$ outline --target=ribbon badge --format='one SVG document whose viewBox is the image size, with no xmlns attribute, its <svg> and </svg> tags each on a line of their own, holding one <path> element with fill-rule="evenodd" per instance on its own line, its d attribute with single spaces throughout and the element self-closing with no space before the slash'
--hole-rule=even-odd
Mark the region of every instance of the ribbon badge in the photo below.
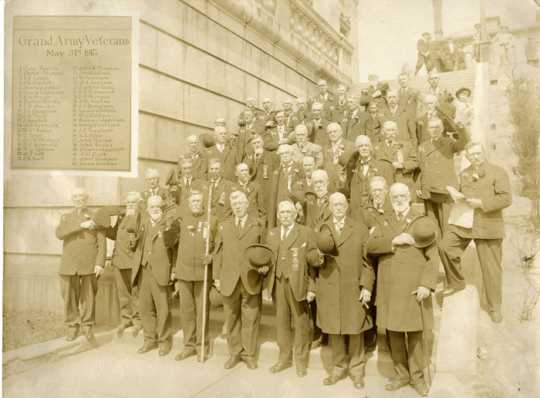
<svg viewBox="0 0 540 398">
<path fill-rule="evenodd" d="M 299 261 L 298 248 L 294 247 L 296 248 L 291 248 L 292 262 L 291 267 L 292 265 L 292 271 L 299 271 Z"/>
</svg>

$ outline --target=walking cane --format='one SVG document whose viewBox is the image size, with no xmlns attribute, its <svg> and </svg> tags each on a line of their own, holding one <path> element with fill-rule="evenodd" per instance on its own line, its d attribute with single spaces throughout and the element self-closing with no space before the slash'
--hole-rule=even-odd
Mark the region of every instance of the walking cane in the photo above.
<svg viewBox="0 0 540 398">
<path fill-rule="evenodd" d="M 201 334 L 202 338 L 201 345 L 201 349 L 199 357 L 199 362 L 205 362 L 205 353 L 206 321 L 207 296 L 208 282 L 208 265 L 205 260 L 204 268 L 203 290 L 202 319 L 202 329 Z M 210 246 L 210 224 L 211 218 L 212 184 L 210 184 L 209 187 L 207 207 L 207 235 L 205 245 L 205 259 L 206 259 L 209 254 Z"/>
<path fill-rule="evenodd" d="M 427 346 L 425 330 L 424 309 L 423 300 L 419 301 L 420 307 L 422 326 L 422 348 L 425 356 L 427 353 Z M 428 387 L 431 387 L 432 380 L 431 369 L 431 354 L 427 362 L 427 383 Z M 425 374 L 424 377 L 426 376 Z"/>
</svg>

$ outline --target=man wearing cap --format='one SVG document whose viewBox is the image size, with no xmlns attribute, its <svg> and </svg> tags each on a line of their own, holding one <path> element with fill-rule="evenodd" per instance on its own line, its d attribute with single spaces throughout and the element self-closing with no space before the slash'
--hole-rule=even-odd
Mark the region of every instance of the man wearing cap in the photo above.
<svg viewBox="0 0 540 398">
<path fill-rule="evenodd" d="M 261 274 L 268 271 L 268 267 L 262 267 L 257 270 L 253 270 L 245 253 L 247 246 L 262 242 L 263 227 L 258 219 L 248 214 L 248 199 L 243 192 L 235 191 L 230 194 L 230 201 L 233 213 L 233 217 L 223 221 L 219 227 L 216 242 L 216 248 L 213 258 L 214 276 L 214 283 L 223 296 L 227 342 L 230 357 L 224 365 L 226 369 L 232 368 L 241 361 L 245 362 L 249 369 L 257 369 L 257 363 L 255 358 L 260 317 L 262 278 Z"/>
<path fill-rule="evenodd" d="M 308 136 L 310 141 L 318 145 L 323 146 L 328 143 L 328 139 L 326 129 L 330 121 L 325 117 L 324 112 L 324 107 L 322 103 L 318 102 L 314 102 L 311 107 L 311 112 L 310 119 L 305 123 L 308 128 Z"/>
<path fill-rule="evenodd" d="M 276 213 L 278 203 L 287 199 L 301 197 L 302 193 L 298 182 L 302 180 L 303 176 L 301 167 L 294 163 L 292 149 L 290 145 L 285 144 L 280 146 L 277 153 L 280 157 L 280 167 L 273 171 L 271 181 L 268 214 L 268 226 L 271 228 L 277 226 Z"/>
<path fill-rule="evenodd" d="M 352 217 L 358 221 L 362 220 L 362 208 L 367 208 L 369 203 L 369 182 L 373 176 L 383 176 L 387 182 L 393 183 L 394 179 L 394 174 L 393 167 L 386 162 L 376 160 L 373 156 L 373 150 L 371 140 L 366 135 L 359 135 L 355 141 L 356 150 L 347 163 L 346 168 L 347 181 L 345 187 L 349 197 Z"/>
<path fill-rule="evenodd" d="M 432 219 L 418 213 L 410 207 L 410 193 L 406 184 L 396 183 L 390 187 L 390 199 L 393 210 L 390 214 L 385 214 L 382 226 L 376 226 L 368 239 L 367 254 L 378 258 L 377 293 L 376 303 L 377 311 L 377 325 L 379 329 L 386 329 L 396 376 L 385 386 L 386 390 L 393 391 L 410 384 L 422 396 L 427 396 L 429 389 L 422 373 L 429 361 L 429 352 L 424 352 L 424 334 L 429 335 L 433 327 L 433 312 L 431 294 L 436 288 L 439 258 L 436 247 L 437 228 Z"/>
<path fill-rule="evenodd" d="M 105 261 L 106 241 L 104 232 L 98 228 L 93 219 L 93 212 L 87 208 L 88 194 L 83 188 L 77 188 L 72 192 L 73 211 L 62 215 L 60 222 L 56 229 L 56 237 L 63 242 L 62 257 L 59 271 L 61 291 L 64 302 L 64 316 L 68 331 L 66 340 L 71 341 L 76 339 L 81 329 L 87 340 L 92 344 L 96 343 L 92 329 L 95 322 L 95 295 L 97 291 L 97 278 L 103 273 Z"/>
<path fill-rule="evenodd" d="M 261 189 L 257 181 L 252 181 L 251 179 L 249 167 L 246 163 L 239 163 L 236 167 L 236 171 L 237 181 L 229 186 L 228 190 L 225 194 L 225 199 L 226 203 L 225 208 L 225 218 L 232 217 L 232 211 L 230 203 L 230 192 L 239 191 L 244 193 L 248 199 L 248 213 L 253 217 L 260 220 L 264 226 L 266 223 L 266 212 L 263 200 Z"/>
<path fill-rule="evenodd" d="M 294 141 L 294 143 L 290 146 L 292 147 L 294 162 L 301 163 L 305 156 L 310 156 L 314 158 L 316 162 L 316 167 L 321 167 L 323 163 L 324 156 L 323 155 L 323 151 L 321 146 L 308 141 L 308 128 L 303 124 L 298 124 L 291 135 Z"/>
<path fill-rule="evenodd" d="M 468 139 L 467 131 L 461 127 L 457 129 L 457 140 L 443 134 L 444 129 L 442 120 L 433 118 L 428 123 L 428 128 L 430 139 L 419 145 L 418 152 L 418 160 L 420 171 L 419 181 L 420 189 L 417 194 L 424 202 L 426 213 L 435 219 L 439 226 L 441 233 L 446 231 L 447 222 L 449 214 L 451 199 L 447 190 L 446 186 L 458 187 L 458 183 L 454 165 L 454 154 L 460 152 L 464 149 Z"/>
<path fill-rule="evenodd" d="M 221 161 L 222 176 L 227 180 L 234 181 L 235 166 L 239 162 L 237 149 L 228 142 L 228 135 L 226 127 L 222 126 L 216 126 L 214 130 L 215 145 L 207 149 L 207 158 L 211 159 L 215 158 Z"/>
<path fill-rule="evenodd" d="M 313 277 L 309 267 L 320 263 L 321 259 L 316 247 L 314 234 L 312 230 L 295 222 L 297 212 L 294 204 L 288 200 L 279 202 L 278 211 L 279 226 L 270 230 L 267 239 L 267 244 L 274 254 L 271 270 L 265 282 L 268 290 L 271 294 L 276 306 L 276 327 L 279 356 L 278 362 L 269 369 L 273 373 L 280 372 L 292 366 L 294 352 L 297 376 L 301 377 L 306 376 L 311 339 L 310 314 L 308 303 L 315 298 Z"/>
<path fill-rule="evenodd" d="M 374 148 L 374 155 L 376 159 L 386 162 L 391 165 L 394 171 L 394 181 L 406 183 L 414 196 L 415 186 L 414 178 L 418 169 L 417 153 L 416 148 L 409 140 L 403 140 L 398 137 L 398 126 L 396 122 L 389 120 L 383 123 L 382 135 L 382 139 Z"/>
<path fill-rule="evenodd" d="M 472 229 L 450 224 L 444 234 L 440 247 L 447 280 L 447 294 L 457 291 L 465 288 L 465 281 L 462 271 L 461 259 L 464 251 L 471 241 L 474 240 L 483 278 L 487 301 L 488 312 L 493 322 L 502 322 L 501 310 L 502 296 L 502 241 L 504 237 L 504 224 L 502 210 L 511 205 L 512 199 L 510 184 L 508 175 L 504 169 L 485 160 L 484 150 L 479 142 L 471 142 L 466 149 L 466 156 L 471 165 L 461 173 L 460 192 L 453 195 L 454 200 L 463 201 L 474 209 L 474 215 Z"/>
<path fill-rule="evenodd" d="M 171 276 L 171 264 L 168 251 L 177 244 L 178 226 L 171 218 L 164 216 L 162 208 L 162 199 L 158 196 L 150 196 L 147 201 L 147 216 L 136 231 L 130 234 L 130 248 L 135 251 L 134 266 L 132 276 L 132 284 L 138 286 L 140 313 L 144 335 L 144 345 L 137 351 L 142 354 L 159 347 L 159 355 L 164 356 L 170 352 L 172 345 L 172 335 L 169 303 Z"/>
<path fill-rule="evenodd" d="M 158 170 L 153 168 L 149 168 L 145 170 L 145 181 L 146 189 L 142 193 L 142 198 L 145 204 L 150 196 L 160 196 L 163 200 L 164 206 L 169 197 L 168 192 L 166 188 L 160 186 L 160 174 Z"/>
<path fill-rule="evenodd" d="M 428 32 L 424 32 L 421 37 L 417 42 L 417 51 L 418 53 L 417 58 L 417 62 L 416 67 L 415 74 L 416 76 L 424 64 L 426 69 L 428 73 L 434 68 L 429 59 L 431 36 Z"/>
<path fill-rule="evenodd" d="M 316 288 L 318 312 L 317 322 L 324 333 L 328 334 L 329 346 L 332 352 L 332 362 L 329 376 L 323 380 L 323 385 L 332 385 L 349 375 L 355 388 L 363 388 L 366 361 L 363 332 L 371 328 L 372 322 L 368 314 L 367 306 L 370 300 L 372 287 L 374 280 L 374 273 L 365 255 L 365 247 L 369 232 L 363 223 L 357 223 L 347 215 L 348 206 L 346 198 L 342 193 L 333 193 L 329 199 L 331 218 L 323 223 L 318 229 L 326 228 L 330 230 L 335 243 L 337 255 L 333 256 L 325 256 L 324 264 L 318 269 L 318 276 L 316 280 Z"/>
<path fill-rule="evenodd" d="M 207 215 L 204 211 L 204 194 L 200 191 L 191 191 L 188 200 L 188 206 L 189 212 L 176 221 L 178 225 L 178 255 L 175 266 L 174 275 L 177 280 L 176 286 L 179 293 L 180 303 L 180 318 L 183 331 L 184 349 L 174 358 L 179 361 L 194 355 L 201 349 L 203 316 L 206 318 L 205 347 L 209 348 L 208 321 L 209 308 L 208 301 L 208 294 L 212 279 L 211 267 L 208 271 L 208 279 L 207 290 L 204 292 L 204 271 L 205 265 L 210 267 L 211 257 L 207 255 L 206 248 L 210 254 L 212 252 L 217 225 L 216 217 L 212 217 L 210 227 L 208 223 Z M 205 294 L 207 301 L 206 310 L 203 314 L 203 301 Z"/>
<path fill-rule="evenodd" d="M 398 95 L 397 91 L 392 90 L 387 92 L 387 98 L 388 104 L 387 108 L 383 114 L 382 121 L 383 121 L 383 130 L 385 121 L 392 121 L 396 123 L 398 131 L 398 139 L 409 143 L 412 147 L 417 148 L 416 120 L 411 115 L 410 109 L 406 106 L 400 106 L 398 100 Z M 380 138 L 384 138 L 384 136 Z"/>
<path fill-rule="evenodd" d="M 133 326 L 133 335 L 137 336 L 139 332 L 142 328 L 140 318 L 138 300 L 138 292 L 136 287 L 132 287 L 132 270 L 134 266 L 135 257 L 133 252 L 130 247 L 130 231 L 135 231 L 141 221 L 139 206 L 142 199 L 139 192 L 128 192 L 126 199 L 126 204 L 125 208 L 112 207 L 100 209 L 98 212 L 105 212 L 107 219 L 105 232 L 107 238 L 115 241 L 111 262 L 114 272 L 116 289 L 120 308 L 121 323 L 117 331 L 118 337 L 122 337 L 124 332 L 128 327 Z M 110 225 L 110 216 L 117 216 L 114 227 Z"/>
</svg>

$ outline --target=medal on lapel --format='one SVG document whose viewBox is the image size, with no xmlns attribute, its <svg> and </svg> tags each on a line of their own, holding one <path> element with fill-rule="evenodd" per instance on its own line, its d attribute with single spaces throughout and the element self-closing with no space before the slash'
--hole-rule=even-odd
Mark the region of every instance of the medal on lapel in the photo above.
<svg viewBox="0 0 540 398">
<path fill-rule="evenodd" d="M 209 235 L 209 226 L 207 221 L 203 221 L 205 222 L 202 222 L 202 225 L 203 239 L 207 239 Z"/>
<path fill-rule="evenodd" d="M 263 179 L 268 179 L 268 168 L 267 164 L 263 164 Z"/>
<path fill-rule="evenodd" d="M 296 248 L 291 248 L 292 261 L 291 265 L 292 269 L 292 271 L 299 271 L 299 265 L 298 248 L 294 247 Z"/>
</svg>

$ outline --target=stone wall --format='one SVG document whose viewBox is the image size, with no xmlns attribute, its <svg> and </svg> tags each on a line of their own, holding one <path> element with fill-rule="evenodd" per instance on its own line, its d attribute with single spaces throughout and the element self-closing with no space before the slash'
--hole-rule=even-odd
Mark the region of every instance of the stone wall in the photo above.
<svg viewBox="0 0 540 398">
<path fill-rule="evenodd" d="M 269 97 L 279 104 L 284 98 L 312 94 L 321 70 L 315 65 L 299 60 L 297 55 L 261 31 L 258 26 L 248 24 L 226 7 L 226 1 L 193 0 L 115 0 L 85 1 L 51 0 L 39 5 L 34 1 L 21 0 L 6 4 L 6 51 L 10 49 L 11 15 L 84 14 L 96 15 L 138 13 L 140 19 L 139 68 L 139 176 L 146 167 L 155 167 L 165 174 L 183 151 L 184 139 L 189 134 L 211 131 L 215 117 L 224 117 L 230 129 L 234 128 L 246 97 L 254 97 L 260 102 L 262 98 Z M 120 203 L 126 191 L 143 189 L 143 178 L 66 177 L 58 174 L 35 176 L 6 176 L 4 211 L 4 295 L 6 310 L 29 309 L 63 310 L 56 273 L 58 269 L 62 243 L 54 237 L 54 229 L 61 215 L 69 209 L 71 188 L 83 184 L 91 194 L 90 206 L 98 206 Z M 101 280 L 101 292 L 112 288 L 109 276 Z M 283 9 L 289 0 L 278 0 L 277 12 Z M 333 78 L 340 82 L 345 74 L 341 72 Z M 10 126 L 8 108 L 6 128 Z M 11 65 L 8 57 L 5 65 Z"/>
</svg>

